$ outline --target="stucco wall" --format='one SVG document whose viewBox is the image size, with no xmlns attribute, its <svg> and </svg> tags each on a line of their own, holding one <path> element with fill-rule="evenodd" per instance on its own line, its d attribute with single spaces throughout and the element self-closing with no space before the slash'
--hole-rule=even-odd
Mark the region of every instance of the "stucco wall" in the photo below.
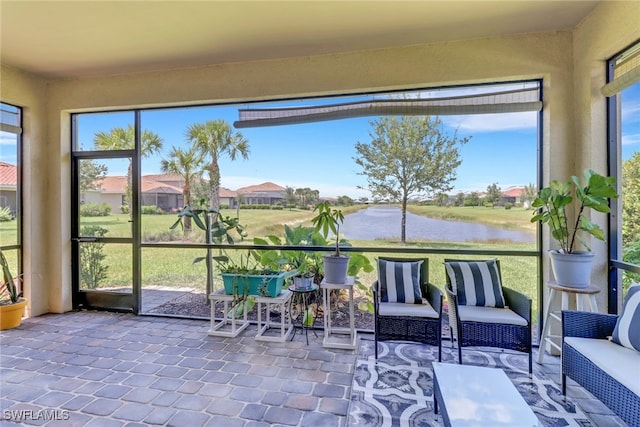
<svg viewBox="0 0 640 427">
<path fill-rule="evenodd" d="M 622 50 L 640 39 L 640 2 L 626 2 L 622 5 L 616 2 L 603 2 L 578 27 L 574 32 L 574 56 L 575 126 L 575 155 L 576 159 L 575 174 L 580 175 L 584 169 L 591 168 L 603 174 L 608 173 L 607 160 L 607 131 L 606 98 L 601 95 L 601 88 L 606 82 L 606 61 Z M 608 258 L 607 243 L 592 239 L 592 250 L 596 253 L 592 282 L 603 290 L 597 297 L 599 309 L 605 312 L 607 307 L 607 262 Z M 591 218 L 607 231 L 607 215 L 596 213 Z M 614 212 L 620 219 L 620 211 Z"/>
<path fill-rule="evenodd" d="M 123 108 L 285 98 L 294 96 L 317 95 L 538 78 L 544 79 L 544 111 L 543 132 L 544 183 L 551 178 L 564 178 L 596 160 L 600 168 L 605 157 L 597 139 L 602 132 L 601 125 L 594 125 L 593 120 L 605 100 L 593 89 L 600 84 L 596 63 L 625 46 L 630 39 L 639 38 L 637 26 L 640 16 L 637 4 L 622 2 L 605 2 L 574 32 L 556 32 L 403 47 L 351 53 L 247 63 L 236 63 L 190 69 L 76 80 L 45 81 L 2 67 L 1 83 L 3 100 L 27 107 L 25 126 L 29 135 L 28 177 L 25 181 L 29 201 L 24 204 L 35 209 L 25 224 L 25 248 L 29 254 L 33 291 L 46 296 L 32 307 L 33 315 L 48 311 L 59 312 L 71 309 L 70 230 L 70 135 L 69 112 Z M 7 84 L 19 80 L 8 92 Z M 602 267 L 604 258 L 599 257 L 598 265 Z M 549 275 L 545 260 L 545 278 Z"/>
<path fill-rule="evenodd" d="M 23 132 L 22 136 L 23 150 L 23 210 L 22 214 L 23 226 L 23 261 L 25 297 L 29 300 L 26 311 L 28 315 L 38 315 L 52 310 L 54 306 L 59 310 L 63 309 L 60 301 L 67 300 L 70 295 L 70 285 L 63 295 L 60 291 L 60 281 L 57 271 L 59 267 L 52 266 L 48 251 L 60 251 L 60 248 L 54 249 L 49 238 L 49 230 L 59 225 L 50 223 L 46 213 L 53 202 L 50 198 L 51 188 L 57 184 L 47 179 L 47 169 L 51 164 L 47 148 L 51 145 L 48 139 L 46 102 L 48 94 L 46 81 L 37 77 L 3 65 L 0 70 L 0 96 L 3 101 L 23 108 Z M 49 285 L 57 283 L 57 290 Z M 59 197 L 60 189 L 54 191 Z"/>
</svg>

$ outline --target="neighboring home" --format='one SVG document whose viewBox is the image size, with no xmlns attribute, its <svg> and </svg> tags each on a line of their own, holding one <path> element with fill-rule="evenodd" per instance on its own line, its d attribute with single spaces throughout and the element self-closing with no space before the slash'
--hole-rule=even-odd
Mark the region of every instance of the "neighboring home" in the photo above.
<svg viewBox="0 0 640 427">
<path fill-rule="evenodd" d="M 519 186 L 515 187 L 510 187 L 506 190 L 502 192 L 501 203 L 510 203 L 514 204 L 519 203 L 523 203 L 522 196 L 524 192 L 524 187 Z"/>
<path fill-rule="evenodd" d="M 4 162 L 0 162 L 0 208 L 8 207 L 13 215 L 16 215 L 17 211 L 17 202 L 16 198 L 17 182 L 17 166 Z"/>
<path fill-rule="evenodd" d="M 243 199 L 243 204 L 262 204 L 273 205 L 280 204 L 285 205 L 285 200 L 286 188 L 283 187 L 271 182 L 266 182 L 261 184 L 240 188 L 237 191 L 237 195 Z"/>
<path fill-rule="evenodd" d="M 237 192 L 224 187 L 220 187 L 219 192 L 219 200 L 221 205 L 227 205 L 231 208 L 236 208 L 238 203 L 237 202 Z"/>
<path fill-rule="evenodd" d="M 164 176 L 156 175 L 143 176 L 141 180 L 141 190 L 142 196 L 141 205 L 149 205 L 156 206 L 164 211 L 168 212 L 180 210 L 184 205 L 184 199 L 182 193 L 182 185 L 176 177 L 180 176 L 170 174 Z M 81 200 L 82 203 L 92 202 L 97 203 L 106 203 L 110 206 L 113 213 L 119 213 L 122 205 L 125 205 L 125 193 L 127 185 L 127 176 L 107 176 L 96 182 L 96 188 L 82 193 Z"/>
</svg>

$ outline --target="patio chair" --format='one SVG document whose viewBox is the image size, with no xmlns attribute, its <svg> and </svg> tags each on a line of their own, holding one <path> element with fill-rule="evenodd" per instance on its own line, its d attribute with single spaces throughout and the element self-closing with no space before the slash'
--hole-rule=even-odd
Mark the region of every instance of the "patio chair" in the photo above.
<svg viewBox="0 0 640 427">
<path fill-rule="evenodd" d="M 378 278 L 372 286 L 373 290 L 375 329 L 375 358 L 378 359 L 378 340 L 395 340 L 416 342 L 438 346 L 438 362 L 442 359 L 441 336 L 442 327 L 441 322 L 443 293 L 433 284 L 428 283 L 428 259 L 386 257 L 378 259 Z"/>
<path fill-rule="evenodd" d="M 445 259 L 446 281 L 446 289 L 451 340 L 453 345 L 454 337 L 457 342 L 459 363 L 462 364 L 462 347 L 494 347 L 525 352 L 529 354 L 528 366 L 529 374 L 532 375 L 531 299 L 525 295 L 512 289 L 502 286 L 500 263 L 496 259 L 479 261 Z"/>
</svg>

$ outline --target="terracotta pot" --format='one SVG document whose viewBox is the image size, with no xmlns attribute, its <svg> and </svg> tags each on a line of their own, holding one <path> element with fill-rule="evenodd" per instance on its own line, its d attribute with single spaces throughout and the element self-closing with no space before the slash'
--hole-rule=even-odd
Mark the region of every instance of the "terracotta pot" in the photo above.
<svg viewBox="0 0 640 427">
<path fill-rule="evenodd" d="M 26 308 L 27 300 L 23 298 L 16 303 L 5 305 L 0 305 L 0 330 L 11 329 L 20 326 L 25 307 Z"/>
</svg>

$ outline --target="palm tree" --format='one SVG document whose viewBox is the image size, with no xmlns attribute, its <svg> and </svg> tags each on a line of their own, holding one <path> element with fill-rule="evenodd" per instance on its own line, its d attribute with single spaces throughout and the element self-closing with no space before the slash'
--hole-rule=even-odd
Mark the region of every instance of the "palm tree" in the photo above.
<svg viewBox="0 0 640 427">
<path fill-rule="evenodd" d="M 94 144 L 96 148 L 103 150 L 131 150 L 135 148 L 135 130 L 133 125 L 129 125 L 126 129 L 118 127 L 112 129 L 107 133 L 101 131 L 94 134 Z M 140 152 L 142 159 L 161 150 L 163 141 L 160 136 L 150 131 L 144 130 L 141 136 L 141 143 Z M 132 163 L 130 159 L 129 164 L 127 178 L 127 187 L 125 191 L 126 206 L 130 207 L 131 195 Z"/>
<path fill-rule="evenodd" d="M 194 180 L 200 173 L 203 160 L 203 156 L 195 146 L 192 146 L 187 150 L 173 146 L 169 154 L 169 159 L 161 159 L 161 170 L 165 173 L 174 173 L 180 175 L 184 180 L 184 184 L 182 189 L 184 205 L 191 205 L 191 186 Z M 185 232 L 191 230 L 191 218 L 187 216 L 184 219 L 184 228 Z"/>
<path fill-rule="evenodd" d="M 244 159 L 248 159 L 249 149 L 248 142 L 241 133 L 233 131 L 230 125 L 225 120 L 214 120 L 203 123 L 196 123 L 189 126 L 187 130 L 187 137 L 198 150 L 204 155 L 209 155 L 211 159 L 208 169 L 210 184 L 210 198 L 209 202 L 212 209 L 218 211 L 220 206 L 219 194 L 220 184 L 220 177 L 219 160 L 222 155 L 227 155 L 233 162 L 240 154 Z"/>
</svg>

